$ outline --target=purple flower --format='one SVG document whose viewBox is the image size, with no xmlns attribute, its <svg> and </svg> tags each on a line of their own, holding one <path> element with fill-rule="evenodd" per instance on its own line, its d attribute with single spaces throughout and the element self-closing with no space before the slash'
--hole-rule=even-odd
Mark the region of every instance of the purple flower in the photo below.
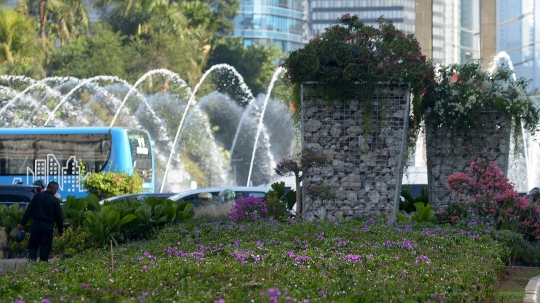
<svg viewBox="0 0 540 303">
<path fill-rule="evenodd" d="M 345 261 L 351 261 L 353 263 L 362 263 L 362 261 L 359 255 L 347 254 L 349 255 L 344 256 L 343 259 Z"/>
<path fill-rule="evenodd" d="M 44 299 L 40 302 L 45 303 L 51 303 L 50 299 L 48 298 Z"/>
<path fill-rule="evenodd" d="M 406 239 L 404 239 L 402 245 L 403 248 L 412 249 L 412 247 L 411 242 Z"/>
<path fill-rule="evenodd" d="M 281 291 L 280 293 L 279 289 L 275 288 L 271 288 L 268 290 L 268 294 L 271 296 L 275 297 L 279 297 L 281 295 Z"/>
<path fill-rule="evenodd" d="M 87 283 L 82 283 L 81 287 L 82 286 L 84 288 L 88 288 L 89 287 Z"/>
</svg>

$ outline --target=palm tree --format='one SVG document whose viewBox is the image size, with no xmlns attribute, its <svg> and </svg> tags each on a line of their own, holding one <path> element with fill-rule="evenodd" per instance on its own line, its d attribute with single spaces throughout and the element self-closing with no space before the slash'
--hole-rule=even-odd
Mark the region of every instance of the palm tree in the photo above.
<svg viewBox="0 0 540 303">
<path fill-rule="evenodd" d="M 36 70 L 41 69 L 41 63 L 44 57 L 42 49 L 37 43 L 34 30 L 35 18 L 26 18 L 16 11 L 12 9 L 0 10 L 0 66 L 2 66 L 2 72 L 7 73 L 12 73 L 23 74 L 32 69 Z"/>
<path fill-rule="evenodd" d="M 112 25 L 114 30 L 119 30 L 126 36 L 136 35 L 140 29 L 146 22 L 152 18 L 153 14 L 162 12 L 167 10 L 169 4 L 169 0 L 100 0 L 96 2 L 95 7 L 102 10 L 102 12 L 106 20 Z"/>
<path fill-rule="evenodd" d="M 59 38 L 62 44 L 66 41 L 75 38 L 80 31 L 79 29 L 86 31 L 88 28 L 89 22 L 88 13 L 85 5 L 82 0 L 19 0 L 18 10 L 26 15 L 30 15 L 36 12 L 39 22 L 39 30 L 41 39 L 44 40 L 48 37 L 52 39 Z M 51 22 L 48 22 L 49 18 Z"/>
</svg>

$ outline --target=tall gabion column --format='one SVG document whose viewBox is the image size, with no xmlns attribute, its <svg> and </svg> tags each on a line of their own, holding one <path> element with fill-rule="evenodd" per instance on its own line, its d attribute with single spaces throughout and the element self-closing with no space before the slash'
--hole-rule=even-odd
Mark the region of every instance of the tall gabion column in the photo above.
<svg viewBox="0 0 540 303">
<path fill-rule="evenodd" d="M 426 113 L 426 140 L 429 202 L 435 210 L 445 209 L 449 203 L 458 199 L 458 195 L 447 190 L 447 177 L 456 172 L 470 172 L 470 163 L 482 157 L 490 161 L 494 161 L 507 176 L 510 144 L 511 123 L 504 115 L 495 110 L 486 110 L 476 115 L 477 127 L 468 129 L 465 135 L 460 129 L 457 133 L 448 127 L 439 125 L 435 118 Z"/>
<path fill-rule="evenodd" d="M 302 140 L 303 148 L 319 149 L 329 157 L 331 164 L 308 173 L 303 182 L 304 189 L 322 180 L 327 184 L 334 185 L 339 196 L 336 202 L 325 201 L 303 194 L 303 204 L 305 209 L 314 199 L 314 203 L 307 213 L 306 217 L 346 218 L 374 212 L 383 212 L 390 218 L 395 218 L 395 213 L 398 209 L 403 171 L 405 162 L 410 103 L 410 85 L 394 86 L 382 84 L 373 89 L 371 100 L 365 100 L 365 94 L 360 83 L 358 92 L 353 100 L 336 101 L 329 105 L 322 96 L 324 89 L 317 90 L 317 83 L 304 83 L 301 89 L 302 107 Z"/>
</svg>

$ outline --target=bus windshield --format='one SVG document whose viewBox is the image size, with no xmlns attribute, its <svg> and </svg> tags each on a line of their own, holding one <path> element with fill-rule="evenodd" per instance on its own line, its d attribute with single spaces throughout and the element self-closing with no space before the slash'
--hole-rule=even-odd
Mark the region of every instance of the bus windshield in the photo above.
<svg viewBox="0 0 540 303">
<path fill-rule="evenodd" d="M 152 156 L 151 145 L 147 134 L 143 132 L 135 130 L 131 130 L 127 132 L 128 136 L 129 144 L 130 149 L 133 163 L 133 167 L 144 181 L 148 182 L 151 181 L 152 175 Z"/>
</svg>

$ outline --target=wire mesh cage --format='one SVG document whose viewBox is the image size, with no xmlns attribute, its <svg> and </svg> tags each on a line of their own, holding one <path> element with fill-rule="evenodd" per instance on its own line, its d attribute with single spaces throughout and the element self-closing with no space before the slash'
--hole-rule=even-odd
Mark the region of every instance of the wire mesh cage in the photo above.
<svg viewBox="0 0 540 303">
<path fill-rule="evenodd" d="M 317 87 L 317 83 L 304 83 L 301 90 L 302 104 L 302 140 L 303 148 L 320 149 L 329 157 L 331 164 L 308 173 L 303 182 L 303 189 L 321 181 L 336 189 L 337 199 L 330 201 L 303 193 L 303 208 L 311 204 L 311 208 L 305 213 L 314 217 L 343 218 L 356 216 L 372 212 L 383 212 L 390 218 L 395 218 L 400 194 L 403 170 L 405 162 L 410 103 L 410 86 L 381 84 L 366 93 L 361 84 L 356 95 L 348 100 L 335 100 L 328 102 L 323 98 L 324 88 Z"/>
<path fill-rule="evenodd" d="M 427 113 L 426 118 L 426 139 L 428 183 L 429 202 L 435 210 L 445 209 L 448 204 L 459 199 L 457 194 L 448 190 L 447 177 L 456 172 L 470 172 L 470 163 L 480 158 L 484 158 L 497 164 L 507 176 L 510 146 L 511 121 L 506 118 L 503 114 L 495 110 L 486 108 L 486 110 L 476 113 L 476 125 L 465 129 L 451 129 L 450 127 L 441 125 Z"/>
</svg>

